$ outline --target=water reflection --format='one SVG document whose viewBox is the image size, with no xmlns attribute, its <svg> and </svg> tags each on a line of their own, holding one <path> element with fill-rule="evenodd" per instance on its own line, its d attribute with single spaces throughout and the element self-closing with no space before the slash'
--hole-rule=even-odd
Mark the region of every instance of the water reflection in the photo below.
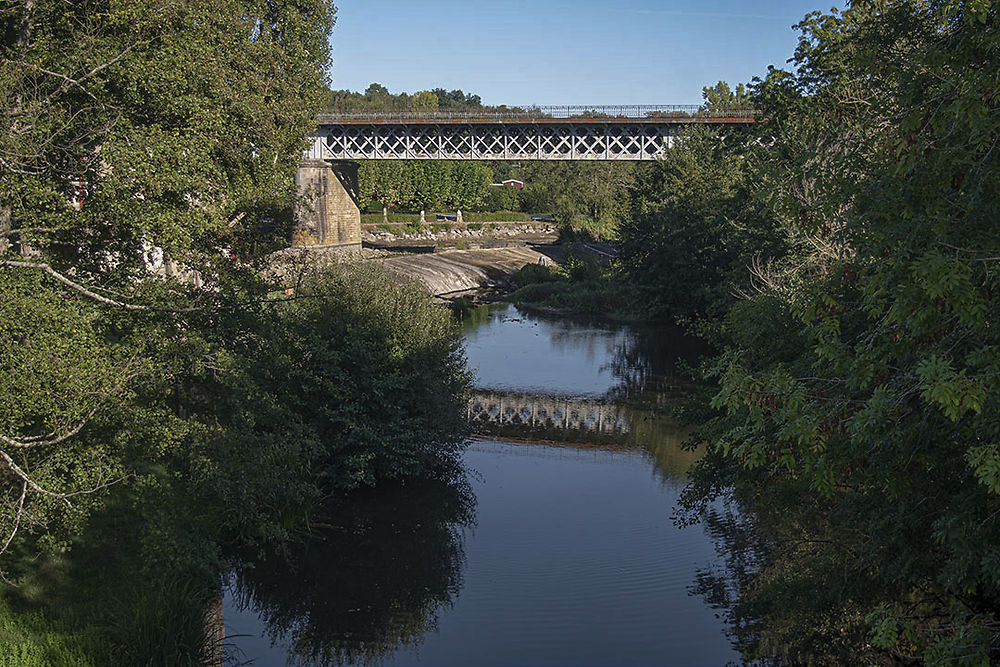
<svg viewBox="0 0 1000 667">
<path fill-rule="evenodd" d="M 439 611 L 450 607 L 461 585 L 464 556 L 463 529 L 474 523 L 474 497 L 466 481 L 415 480 L 405 484 L 384 485 L 339 502 L 328 520 L 329 525 L 306 541 L 288 546 L 288 550 L 245 563 L 233 573 L 230 607 L 254 612 L 266 629 L 268 644 L 239 641 L 245 663 L 314 665 L 377 664 L 385 656 L 405 647 L 419 644 L 424 635 L 435 628 Z M 228 634 L 241 634 L 237 616 L 227 611 Z"/>
<path fill-rule="evenodd" d="M 520 440 L 570 444 L 582 447 L 596 446 L 645 451 L 652 457 L 657 471 L 667 478 L 680 481 L 702 454 L 699 450 L 689 450 L 682 447 L 690 431 L 662 411 L 640 407 L 624 401 L 612 402 L 608 401 L 490 391 L 475 391 L 470 398 L 468 416 L 477 434 Z"/>
<path fill-rule="evenodd" d="M 699 569 L 691 593 L 704 599 L 727 623 L 727 633 L 735 649 L 746 655 L 757 655 L 762 633 L 762 610 L 755 602 L 746 599 L 745 594 L 765 563 L 773 558 L 773 546 L 753 515 L 738 507 L 733 500 L 712 503 L 701 509 L 699 518 L 713 541 L 718 556 L 712 566 Z M 772 664 L 771 660 L 757 660 L 755 664 Z"/>
<path fill-rule="evenodd" d="M 686 378 L 679 365 L 694 360 L 703 351 L 701 345 L 674 326 L 619 324 L 596 320 L 559 317 L 521 310 L 509 304 L 498 304 L 471 311 L 463 321 L 469 365 L 477 372 L 477 387 L 483 389 L 617 400 L 662 402 L 662 395 L 686 386 Z"/>
<path fill-rule="evenodd" d="M 674 325 L 624 324 L 585 318 L 568 318 L 523 310 L 509 304 L 499 304 L 474 310 L 463 320 L 469 364 L 476 372 L 478 389 L 471 398 L 469 414 L 477 433 L 514 439 L 644 449 L 654 460 L 658 474 L 679 481 L 702 453 L 682 448 L 689 431 L 670 416 L 678 392 L 689 389 L 687 366 L 694 363 L 705 348 Z"/>
<path fill-rule="evenodd" d="M 479 432 L 491 436 L 472 444 L 463 461 L 474 472 L 475 513 L 470 485 L 418 484 L 369 492 L 345 502 L 317 537 L 238 571 L 225 609 L 228 633 L 253 635 L 233 640 L 257 664 L 335 665 L 345 664 L 649 664 L 718 665 L 737 659 L 707 592 L 715 584 L 705 566 L 715 560 L 712 542 L 700 529 L 679 531 L 670 519 L 688 470 L 701 454 L 681 448 L 688 432 L 669 416 L 669 408 L 683 382 L 676 365 L 698 351 L 674 329 L 567 320 L 523 313 L 509 305 L 475 311 L 466 321 L 467 353 L 480 387 L 469 406 Z M 690 589 L 700 571 L 700 589 Z M 497 442 L 497 436 L 523 442 Z"/>
</svg>

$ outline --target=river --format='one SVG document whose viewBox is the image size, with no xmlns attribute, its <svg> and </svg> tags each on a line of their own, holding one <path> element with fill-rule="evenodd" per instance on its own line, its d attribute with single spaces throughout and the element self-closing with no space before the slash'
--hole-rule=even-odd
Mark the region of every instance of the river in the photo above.
<svg viewBox="0 0 1000 667">
<path fill-rule="evenodd" d="M 607 324 L 528 314 L 507 304 L 476 311 L 465 322 L 466 350 L 478 382 L 469 413 L 481 434 L 464 455 L 468 477 L 455 483 L 431 482 L 384 487 L 354 496 L 311 539 L 278 558 L 263 559 L 235 572 L 224 598 L 229 663 L 264 665 L 410 664 L 439 665 L 718 665 L 740 660 L 716 611 L 695 590 L 698 577 L 721 566 L 714 542 L 700 525 L 680 529 L 671 518 L 686 471 L 698 454 L 680 449 L 686 433 L 661 410 L 686 386 L 674 369 L 678 359 L 691 359 L 698 347 L 671 328 Z"/>
</svg>

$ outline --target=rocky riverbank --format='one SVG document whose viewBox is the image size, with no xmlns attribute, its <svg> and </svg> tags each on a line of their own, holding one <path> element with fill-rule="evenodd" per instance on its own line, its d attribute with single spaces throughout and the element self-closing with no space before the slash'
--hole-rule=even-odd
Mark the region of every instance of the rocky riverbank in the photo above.
<svg viewBox="0 0 1000 667">
<path fill-rule="evenodd" d="M 364 225 L 362 231 L 362 241 L 378 246 L 426 244 L 444 244 L 458 247 L 461 243 L 472 244 L 492 241 L 553 240 L 558 236 L 558 226 L 550 223 L 468 223 L 464 225 L 454 225 L 444 229 L 439 225 L 427 225 L 419 230 L 407 225 L 394 225 L 392 231 L 385 229 L 386 225 Z"/>
</svg>

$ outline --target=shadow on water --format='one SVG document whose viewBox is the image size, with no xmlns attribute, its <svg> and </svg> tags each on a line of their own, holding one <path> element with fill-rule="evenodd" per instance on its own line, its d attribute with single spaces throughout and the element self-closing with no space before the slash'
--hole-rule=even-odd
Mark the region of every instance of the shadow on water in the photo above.
<svg viewBox="0 0 1000 667">
<path fill-rule="evenodd" d="M 385 484 L 341 500 L 327 519 L 327 525 L 309 540 L 245 563 L 234 570 L 230 590 L 235 605 L 242 610 L 253 609 L 262 621 L 272 646 L 281 646 L 289 664 L 322 666 L 352 664 L 378 664 L 383 657 L 405 647 L 419 645 L 426 633 L 435 629 L 439 612 L 450 607 L 461 586 L 464 558 L 463 529 L 475 523 L 475 500 L 467 480 L 456 481 L 413 480 L 405 484 Z M 271 664 L 272 656 L 245 655 L 246 664 Z"/>
<path fill-rule="evenodd" d="M 762 568 L 773 556 L 773 546 L 753 515 L 731 501 L 712 503 L 701 510 L 699 518 L 713 542 L 718 558 L 712 566 L 700 568 L 689 592 L 703 599 L 727 624 L 726 632 L 733 644 L 745 657 L 757 655 L 762 631 L 762 610 L 743 598 Z M 780 664 L 767 657 L 759 657 L 751 664 L 763 666 Z"/>
</svg>

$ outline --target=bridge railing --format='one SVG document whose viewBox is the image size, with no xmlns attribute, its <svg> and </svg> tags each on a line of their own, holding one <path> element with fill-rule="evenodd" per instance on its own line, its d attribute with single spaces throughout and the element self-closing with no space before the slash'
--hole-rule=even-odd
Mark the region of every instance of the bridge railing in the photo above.
<svg viewBox="0 0 1000 667">
<path fill-rule="evenodd" d="M 568 105 L 563 106 L 502 107 L 485 109 L 467 109 L 450 111 L 402 110 L 351 112 L 328 111 L 319 115 L 320 122 L 360 122 L 364 121 L 385 122 L 441 121 L 445 122 L 472 121 L 571 119 L 587 120 L 592 119 L 642 119 L 646 120 L 691 118 L 698 119 L 727 118 L 754 119 L 759 113 L 751 108 L 709 109 L 696 105 Z"/>
</svg>

